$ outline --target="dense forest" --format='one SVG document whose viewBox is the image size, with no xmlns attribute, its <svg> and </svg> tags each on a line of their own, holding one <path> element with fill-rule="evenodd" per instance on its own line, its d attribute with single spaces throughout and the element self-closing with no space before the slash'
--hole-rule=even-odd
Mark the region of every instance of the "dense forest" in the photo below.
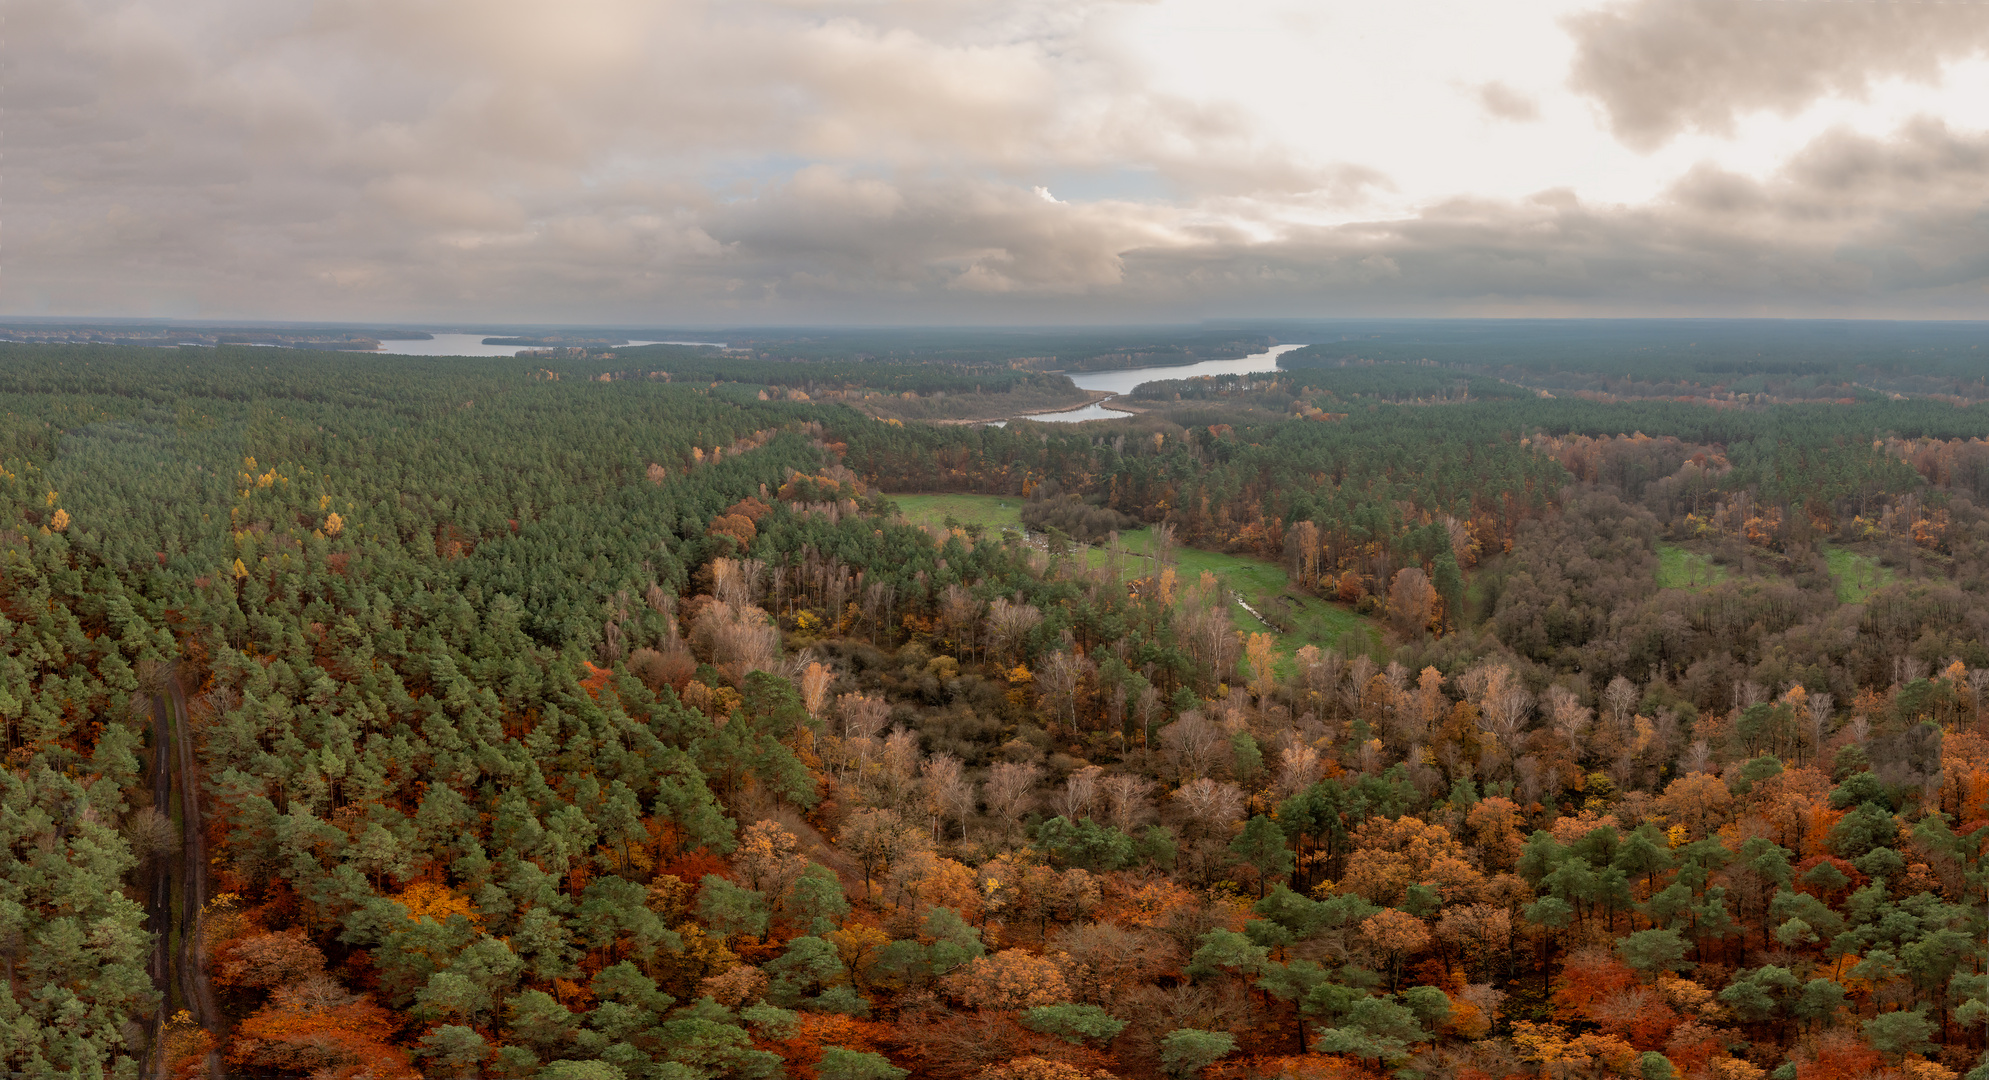
<svg viewBox="0 0 1989 1080">
<path fill-rule="evenodd" d="M 506 360 L 265 349 L 0 344 L 0 1071 L 38 1077 L 600 1080 L 1011 1080 L 1611 1077 L 1806 1080 L 1989 1077 L 1989 413 L 1965 328 L 1929 329 L 1939 348 L 1888 356 L 1882 331 L 1670 327 L 1630 359 L 1613 344 L 1426 326 L 1353 328 L 1261 375 L 1148 383 L 1122 421 L 953 427 L 857 408 L 868 397 L 1023 392 L 1049 378 L 997 334 L 893 338 L 890 355 L 736 355 L 660 346 Z M 1318 637 L 1238 604 L 1217 553 L 1363 630 Z M 934 492 L 1002 498 L 1017 524 L 912 520 L 901 499 Z M 1225 330 L 1150 346 L 1198 358 L 1246 336 Z M 1757 365 L 1685 357 L 1693 331 Z"/>
<path fill-rule="evenodd" d="M 1314 344 L 1280 359 L 1289 368 L 1395 365 L 1443 366 L 1558 393 L 1605 397 L 1707 398 L 1717 400 L 1815 401 L 1901 394 L 1968 402 L 1989 398 L 1989 376 L 1979 322 L 1856 322 L 1674 319 L 1632 320 L 1514 320 L 1375 320 L 1315 328 Z"/>
</svg>

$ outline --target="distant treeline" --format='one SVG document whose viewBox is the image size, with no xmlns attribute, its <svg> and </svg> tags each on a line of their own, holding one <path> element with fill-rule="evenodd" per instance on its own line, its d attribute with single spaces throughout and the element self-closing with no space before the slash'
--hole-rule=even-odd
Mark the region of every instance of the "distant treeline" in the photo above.
<svg viewBox="0 0 1989 1080">
<path fill-rule="evenodd" d="M 1138 386 L 1129 396 L 1137 400 L 1160 401 L 1254 397 L 1273 408 L 1281 408 L 1302 394 L 1316 392 L 1329 402 L 1362 399 L 1398 402 L 1453 402 L 1510 399 L 1533 396 L 1528 390 L 1495 379 L 1433 366 L 1390 363 L 1342 367 L 1300 368 L 1278 372 L 1212 376 L 1181 380 L 1158 380 Z"/>
<path fill-rule="evenodd" d="M 1717 320 L 1434 320 L 1345 325 L 1340 338 L 1285 355 L 1280 364 L 1292 368 L 1362 363 L 1436 363 L 1555 390 L 1579 390 L 1630 396 L 1693 396 L 1716 392 L 1800 399 L 1855 397 L 1875 392 L 1955 395 L 1975 401 L 1989 396 L 1989 324 L 1977 322 L 1888 322 Z"/>
<path fill-rule="evenodd" d="M 974 368 L 936 362 L 920 363 L 839 360 L 795 361 L 744 357 L 737 354 L 666 346 L 649 346 L 615 351 L 624 368 L 630 360 L 642 365 L 635 371 L 679 382 L 723 381 L 802 390 L 811 394 L 826 390 L 844 391 L 866 389 L 890 393 L 1005 393 L 1017 389 L 1074 390 L 1066 376 L 1000 368 Z"/>
</svg>

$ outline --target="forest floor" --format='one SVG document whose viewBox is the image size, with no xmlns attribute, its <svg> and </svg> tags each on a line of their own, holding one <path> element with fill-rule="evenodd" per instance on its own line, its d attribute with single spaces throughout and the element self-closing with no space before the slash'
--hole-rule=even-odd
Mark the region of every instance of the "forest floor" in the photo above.
<svg viewBox="0 0 1989 1080">
<path fill-rule="evenodd" d="M 1339 646 L 1346 652 L 1369 652 L 1380 643 L 1380 632 L 1374 621 L 1293 588 L 1283 567 L 1262 558 L 1177 546 L 1174 559 L 1183 585 L 1194 582 L 1203 572 L 1212 574 L 1242 601 L 1230 605 L 1236 628 L 1253 633 L 1271 630 L 1286 657 L 1304 645 Z M 1018 497 L 951 494 L 890 496 L 906 520 L 916 524 L 944 524 L 948 516 L 961 525 L 980 524 L 992 532 L 1022 531 L 1020 513 L 1024 500 Z M 1128 573 L 1144 576 L 1142 565 L 1152 554 L 1152 531 L 1142 528 L 1118 534 L 1130 559 Z M 1109 557 L 1103 545 L 1086 548 L 1086 559 L 1091 566 L 1103 565 Z M 1271 622 L 1290 628 L 1281 631 Z"/>
</svg>

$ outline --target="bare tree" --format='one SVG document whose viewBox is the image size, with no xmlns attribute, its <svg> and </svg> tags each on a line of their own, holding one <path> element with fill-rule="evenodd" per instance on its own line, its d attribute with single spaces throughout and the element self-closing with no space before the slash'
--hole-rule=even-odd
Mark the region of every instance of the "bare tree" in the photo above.
<svg viewBox="0 0 1989 1080">
<path fill-rule="evenodd" d="M 1280 751 L 1278 766 L 1274 774 L 1273 786 L 1280 798 L 1288 798 L 1307 789 L 1320 778 L 1321 754 L 1315 747 L 1295 741 Z"/>
<path fill-rule="evenodd" d="M 1149 810 L 1149 801 L 1155 786 L 1154 782 L 1143 777 L 1127 774 L 1119 774 L 1104 778 L 1100 785 L 1110 823 L 1121 831 L 1129 832 L 1146 817 Z"/>
<path fill-rule="evenodd" d="M 1231 593 L 1213 574 L 1203 572 L 1196 583 L 1183 591 L 1181 602 L 1176 611 L 1177 632 L 1192 654 L 1204 667 L 1211 681 L 1220 681 L 1228 677 L 1240 653 L 1241 637 L 1231 616 Z"/>
<path fill-rule="evenodd" d="M 1383 679 L 1393 694 L 1399 697 L 1408 685 L 1409 670 L 1398 661 L 1392 660 L 1382 670 Z"/>
<path fill-rule="evenodd" d="M 675 595 L 662 588 L 659 584 L 652 582 L 645 591 L 644 598 L 647 605 L 654 611 L 674 623 L 675 609 L 677 599 Z M 675 631 L 673 626 L 669 632 L 675 637 Z"/>
<path fill-rule="evenodd" d="M 1577 757 L 1581 756 L 1582 745 L 1581 738 L 1586 731 L 1592 718 L 1592 711 L 1583 705 L 1572 691 L 1563 686 L 1555 685 L 1548 689 L 1545 704 L 1549 722 L 1573 749 Z"/>
<path fill-rule="evenodd" d="M 1338 651 L 1330 649 L 1322 652 L 1315 650 L 1316 661 L 1302 664 L 1301 677 L 1307 690 L 1325 696 L 1330 695 L 1337 687 L 1347 664 L 1346 658 Z"/>
<path fill-rule="evenodd" d="M 1525 722 L 1534 705 L 1534 699 L 1506 665 L 1495 665 L 1482 670 L 1480 709 L 1484 727 L 1510 756 L 1517 757 Z"/>
<path fill-rule="evenodd" d="M 864 619 L 874 641 L 880 629 L 889 622 L 895 592 L 889 583 L 872 581 L 865 586 L 862 599 Z"/>
<path fill-rule="evenodd" d="M 168 817 L 151 806 L 143 806 L 130 814 L 122 830 L 133 853 L 142 865 L 149 867 L 160 861 L 178 845 L 180 839 L 179 832 Z"/>
<path fill-rule="evenodd" d="M 715 586 L 714 593 L 719 600 L 736 608 L 750 607 L 756 602 L 759 590 L 759 580 L 765 569 L 764 561 L 752 559 L 738 560 L 719 558 L 712 561 L 712 569 Z"/>
<path fill-rule="evenodd" d="M 1154 525 L 1151 530 L 1152 551 L 1156 567 L 1165 566 L 1172 561 L 1175 539 L 1175 527 L 1171 522 L 1162 521 Z"/>
<path fill-rule="evenodd" d="M 1099 795 L 1099 784 L 1103 774 L 1103 768 L 1093 765 L 1088 765 L 1071 773 L 1066 779 L 1063 789 L 1050 798 L 1051 809 L 1060 816 L 1072 821 L 1088 816 Z"/>
<path fill-rule="evenodd" d="M 692 630 L 692 642 L 711 657 L 711 662 L 734 686 L 743 683 L 746 674 L 755 670 L 772 670 L 780 656 L 779 631 L 765 611 L 757 607 L 735 605 L 722 600 L 709 605 L 699 612 Z"/>
<path fill-rule="evenodd" d="M 1041 775 L 1041 768 L 1035 764 L 1003 762 L 993 766 L 984 788 L 986 800 L 990 811 L 1000 819 L 1006 829 L 1019 822 L 1035 802 L 1034 789 Z"/>
<path fill-rule="evenodd" d="M 1135 714 L 1139 719 L 1143 733 L 1150 732 L 1155 718 L 1161 714 L 1162 696 L 1158 688 L 1149 683 L 1142 687 L 1134 706 Z"/>
<path fill-rule="evenodd" d="M 828 691 L 834 678 L 834 670 L 818 662 L 809 662 L 802 672 L 799 682 L 804 705 L 811 715 L 821 719 L 828 703 Z"/>
<path fill-rule="evenodd" d="M 1363 654 L 1353 658 L 1347 665 L 1347 683 L 1344 693 L 1349 707 L 1357 713 L 1363 708 L 1372 679 L 1378 667 L 1371 658 Z"/>
<path fill-rule="evenodd" d="M 1320 554 L 1319 531 L 1317 525 L 1309 520 L 1295 523 L 1286 533 L 1285 546 L 1286 565 L 1293 579 L 1302 586 L 1310 588 L 1316 584 Z"/>
<path fill-rule="evenodd" d="M 1388 594 L 1387 615 L 1398 631 L 1406 637 L 1421 635 L 1431 621 L 1439 599 L 1437 592 L 1421 569 L 1413 566 L 1398 571 L 1392 580 Z"/>
<path fill-rule="evenodd" d="M 777 613 L 783 613 L 787 611 L 786 603 L 788 591 L 790 573 L 788 567 L 776 565 L 769 572 L 769 597 L 773 610 Z"/>
<path fill-rule="evenodd" d="M 1199 710 L 1189 710 L 1162 731 L 1162 744 L 1176 756 L 1178 770 L 1192 776 L 1199 776 L 1207 773 L 1213 767 L 1218 750 L 1229 741 L 1222 728 L 1209 720 Z"/>
<path fill-rule="evenodd" d="M 961 822 L 962 828 L 974 812 L 975 795 L 972 785 L 964 778 L 962 764 L 958 758 L 948 754 L 936 754 L 925 761 L 921 768 L 923 802 L 930 816 L 934 837 L 938 837 L 942 820 L 948 818 Z"/>
<path fill-rule="evenodd" d="M 1768 693 L 1760 684 L 1747 680 L 1735 680 L 1732 692 L 1735 709 L 1742 710 L 1764 701 Z"/>
<path fill-rule="evenodd" d="M 1203 777 L 1183 785 L 1172 794 L 1189 819 L 1209 834 L 1217 834 L 1243 817 L 1244 795 L 1237 786 Z"/>
<path fill-rule="evenodd" d="M 890 711 L 890 705 L 884 699 L 860 693 L 846 693 L 837 697 L 837 708 L 843 720 L 845 737 L 874 738 L 882 731 Z"/>
<path fill-rule="evenodd" d="M 883 699 L 859 693 L 847 693 L 837 697 L 837 710 L 843 721 L 844 736 L 850 755 L 857 767 L 860 777 L 873 753 L 878 749 L 877 739 L 889 717 L 890 706 Z"/>
<path fill-rule="evenodd" d="M 1636 686 L 1623 676 L 1619 675 L 1612 679 L 1604 691 L 1603 700 L 1607 718 L 1611 724 L 1620 727 L 1629 721 L 1640 698 L 1640 693 Z"/>
<path fill-rule="evenodd" d="M 1082 677 L 1089 664 L 1087 657 L 1060 649 L 1044 657 L 1036 681 L 1044 702 L 1049 708 L 1053 722 L 1060 719 L 1068 722 L 1072 731 L 1077 731 L 1076 694 Z"/>
<path fill-rule="evenodd" d="M 871 880 L 887 875 L 892 865 L 911 851 L 919 835 L 906 828 L 901 817 L 895 810 L 866 808 L 854 812 L 844 823 L 837 841 L 837 848 L 858 861 L 864 873 L 865 896 L 869 896 Z"/>
<path fill-rule="evenodd" d="M 1042 612 L 1031 605 L 998 597 L 990 603 L 987 618 L 989 648 L 1011 658 L 1020 645 L 1042 620 Z"/>
<path fill-rule="evenodd" d="M 1819 692 L 1807 695 L 1808 718 L 1812 729 L 1812 744 L 1814 756 L 1820 759 L 1828 735 L 1830 722 L 1833 714 L 1834 700 L 1832 694 Z"/>
<path fill-rule="evenodd" d="M 1685 767 L 1684 771 L 1687 775 L 1707 771 L 1710 760 L 1710 748 L 1706 740 L 1696 740 L 1689 747 L 1684 761 Z"/>
<path fill-rule="evenodd" d="M 968 589 L 957 583 L 948 585 L 942 597 L 941 612 L 945 624 L 954 637 L 961 652 L 971 658 L 974 633 L 980 622 L 980 602 Z"/>
<path fill-rule="evenodd" d="M 1379 738 L 1371 738 L 1359 746 L 1357 753 L 1360 772 L 1364 775 L 1374 775 L 1379 773 L 1381 768 L 1383 744 Z"/>
<path fill-rule="evenodd" d="M 903 800 L 911 791 L 922 757 L 918 735 L 898 726 L 885 738 L 879 758 L 878 785 L 888 804 L 895 804 Z"/>
<path fill-rule="evenodd" d="M 1317 691 L 1315 674 L 1321 663 L 1322 652 L 1316 645 L 1307 644 L 1296 650 L 1292 656 L 1296 670 L 1296 686 L 1300 691 L 1308 693 Z"/>
</svg>

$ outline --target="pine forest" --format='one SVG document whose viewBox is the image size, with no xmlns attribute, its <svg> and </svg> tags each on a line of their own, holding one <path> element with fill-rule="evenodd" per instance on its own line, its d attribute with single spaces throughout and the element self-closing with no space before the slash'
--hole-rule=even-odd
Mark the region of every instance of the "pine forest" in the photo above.
<svg viewBox="0 0 1989 1080">
<path fill-rule="evenodd" d="M 844 337 L 719 349 L 575 346 L 509 358 L 444 358 L 234 345 L 0 344 L 0 1074 L 79 1080 L 1037 1080 L 1984 1079 L 1989 1024 L 1989 398 L 1976 329 L 1930 327 L 1904 347 L 1882 333 L 1652 328 L 1556 335 L 1538 327 L 1372 325 L 1284 355 L 1276 372 L 1147 382 L 1105 422 L 961 424 L 1088 400 L 1064 372 L 1235 357 L 1267 344 L 1241 331 L 1129 343 Z"/>
</svg>

